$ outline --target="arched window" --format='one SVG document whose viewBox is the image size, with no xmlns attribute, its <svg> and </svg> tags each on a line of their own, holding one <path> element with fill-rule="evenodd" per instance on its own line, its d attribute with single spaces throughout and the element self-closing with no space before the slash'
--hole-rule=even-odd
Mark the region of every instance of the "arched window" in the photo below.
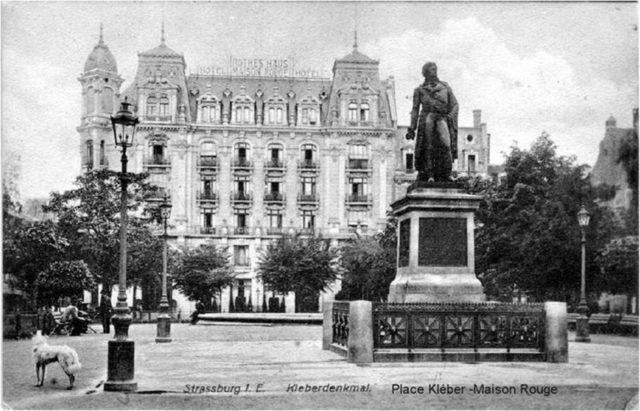
<svg viewBox="0 0 640 411">
<path fill-rule="evenodd" d="M 105 142 L 103 139 L 100 143 L 100 156 L 99 161 L 101 162 L 98 164 L 102 165 L 106 165 L 105 148 Z"/>
<path fill-rule="evenodd" d="M 87 114 L 90 115 L 94 113 L 95 109 L 95 94 L 94 90 L 91 86 L 87 91 L 86 96 L 86 100 Z"/>
<path fill-rule="evenodd" d="M 93 154 L 93 141 L 89 140 L 86 143 L 86 166 L 90 169 L 94 168 L 93 167 L 93 163 L 94 159 Z"/>
<path fill-rule="evenodd" d="M 273 143 L 268 146 L 268 161 L 267 166 L 277 168 L 283 167 L 283 154 L 284 152 L 282 144 L 277 143 Z"/>
<path fill-rule="evenodd" d="M 360 121 L 369 121 L 370 116 L 369 113 L 369 104 L 365 102 L 366 103 L 362 103 L 360 107 Z"/>
<path fill-rule="evenodd" d="M 103 90 L 102 101 L 102 108 L 103 112 L 109 114 L 113 113 L 114 99 L 114 94 L 113 89 L 107 87 Z"/>
<path fill-rule="evenodd" d="M 307 108 L 303 108 L 305 109 L 302 109 L 301 118 L 301 123 L 304 124 L 308 124 L 309 122 L 309 111 Z"/>
<path fill-rule="evenodd" d="M 277 108 L 276 113 L 276 123 L 278 124 L 282 124 L 283 122 L 283 109 L 281 108 Z"/>
<path fill-rule="evenodd" d="M 157 104 L 158 106 L 158 99 L 154 96 L 149 96 L 147 99 L 146 103 L 147 107 L 147 115 L 149 116 L 153 116 L 157 115 L 158 111 Z"/>
<path fill-rule="evenodd" d="M 275 122 L 275 110 L 272 106 L 268 111 L 268 121 L 271 125 L 272 124 Z"/>
<path fill-rule="evenodd" d="M 160 100 L 160 106 L 159 115 L 161 116 L 165 116 L 169 115 L 169 100 L 167 96 L 163 95 Z"/>
<path fill-rule="evenodd" d="M 217 154 L 215 144 L 207 141 L 202 143 L 200 149 L 200 167 L 213 167 L 217 166 Z"/>
<path fill-rule="evenodd" d="M 354 144 L 349 146 L 349 168 L 354 169 L 368 169 L 368 147 L 363 144 Z"/>
</svg>

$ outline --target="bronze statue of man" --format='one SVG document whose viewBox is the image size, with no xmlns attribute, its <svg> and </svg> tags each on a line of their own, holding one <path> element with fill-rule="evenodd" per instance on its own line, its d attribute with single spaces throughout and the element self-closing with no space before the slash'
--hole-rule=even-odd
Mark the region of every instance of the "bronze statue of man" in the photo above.
<svg viewBox="0 0 640 411">
<path fill-rule="evenodd" d="M 411 123 L 406 135 L 406 139 L 414 139 L 417 131 L 417 139 L 415 149 L 415 161 L 418 172 L 417 182 L 448 181 L 452 180 L 452 161 L 457 158 L 457 138 L 458 104 L 450 86 L 446 83 L 438 79 L 436 63 L 428 62 L 422 67 L 422 73 L 425 79 L 424 83 L 414 90 Z"/>
</svg>

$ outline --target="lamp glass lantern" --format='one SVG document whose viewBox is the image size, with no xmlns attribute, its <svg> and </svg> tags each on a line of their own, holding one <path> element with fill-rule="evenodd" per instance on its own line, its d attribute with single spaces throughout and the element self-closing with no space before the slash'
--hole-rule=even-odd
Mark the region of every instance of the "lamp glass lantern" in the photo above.
<svg viewBox="0 0 640 411">
<path fill-rule="evenodd" d="M 588 211 L 586 210 L 584 206 L 582 206 L 580 211 L 579 211 L 577 215 L 578 217 L 579 226 L 583 228 L 587 227 L 589 225 L 590 219 L 590 215 Z"/>
<path fill-rule="evenodd" d="M 164 200 L 159 206 L 161 214 L 162 219 L 166 221 L 170 216 L 172 206 L 170 202 L 169 203 L 168 198 L 165 194 Z"/>
<path fill-rule="evenodd" d="M 121 107 L 115 116 L 110 116 L 113 128 L 115 145 L 120 146 L 124 148 L 131 147 L 133 143 L 136 126 L 139 122 L 139 119 L 130 111 L 129 107 L 131 104 L 127 102 L 127 98 L 125 96 L 125 101 L 121 103 Z"/>
</svg>

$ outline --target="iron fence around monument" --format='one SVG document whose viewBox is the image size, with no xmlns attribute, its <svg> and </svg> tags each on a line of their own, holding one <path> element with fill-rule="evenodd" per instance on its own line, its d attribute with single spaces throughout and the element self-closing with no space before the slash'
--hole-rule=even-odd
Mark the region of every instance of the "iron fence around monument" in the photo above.
<svg viewBox="0 0 640 411">
<path fill-rule="evenodd" d="M 334 301 L 332 309 L 332 343 L 345 347 L 347 347 L 349 332 L 349 317 L 350 303 L 347 301 Z"/>
<path fill-rule="evenodd" d="M 544 350 L 544 339 L 545 319 L 544 304 L 456 303 L 373 303 L 373 317 L 374 349 L 389 348 L 420 349 L 504 349 L 508 352 L 512 349 L 533 349 Z"/>
</svg>

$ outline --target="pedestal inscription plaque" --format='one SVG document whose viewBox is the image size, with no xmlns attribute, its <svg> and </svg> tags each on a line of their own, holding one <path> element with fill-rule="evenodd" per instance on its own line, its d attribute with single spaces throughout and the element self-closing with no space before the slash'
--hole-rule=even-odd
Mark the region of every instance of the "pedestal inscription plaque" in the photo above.
<svg viewBox="0 0 640 411">
<path fill-rule="evenodd" d="M 405 267 L 409 266 L 410 246 L 410 219 L 407 219 L 399 223 L 399 241 L 398 264 L 399 267 Z"/>
<path fill-rule="evenodd" d="M 419 238 L 418 261 L 418 266 L 467 266 L 467 220 L 464 218 L 419 218 Z"/>
</svg>

